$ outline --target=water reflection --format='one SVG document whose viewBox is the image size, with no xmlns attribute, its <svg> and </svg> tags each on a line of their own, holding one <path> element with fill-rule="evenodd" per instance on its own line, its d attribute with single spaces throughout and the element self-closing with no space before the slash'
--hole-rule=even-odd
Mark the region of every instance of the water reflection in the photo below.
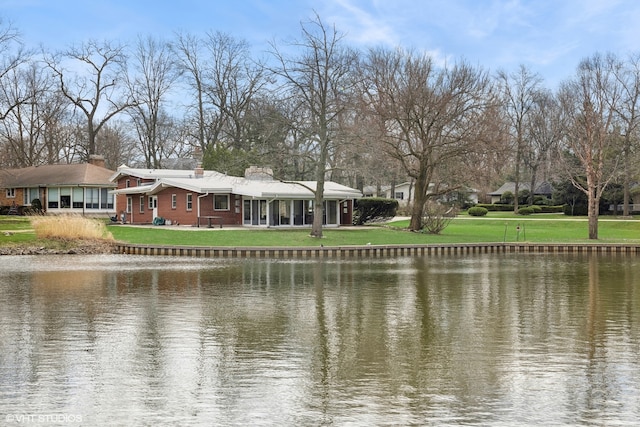
<svg viewBox="0 0 640 427">
<path fill-rule="evenodd" d="M 471 425 L 566 424 L 633 424 L 640 418 L 639 303 L 636 257 L 575 255 L 487 255 L 335 261 L 208 260 L 122 256 L 100 257 L 3 257 L 0 266 L 0 417 L 16 414 L 79 414 L 85 424 L 136 425 L 160 424 L 201 425 L 355 425 L 462 424 Z"/>
</svg>

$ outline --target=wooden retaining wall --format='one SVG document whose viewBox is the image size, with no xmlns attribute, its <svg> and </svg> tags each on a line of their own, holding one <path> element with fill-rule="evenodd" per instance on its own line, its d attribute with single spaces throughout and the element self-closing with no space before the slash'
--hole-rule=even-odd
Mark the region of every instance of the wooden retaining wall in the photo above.
<svg viewBox="0 0 640 427">
<path fill-rule="evenodd" d="M 427 245 L 375 245 L 331 247 L 195 247 L 151 245 L 117 244 L 118 252 L 122 254 L 164 256 L 178 256 L 212 258 L 244 258 L 248 257 L 261 258 L 334 258 L 361 257 L 384 257 L 430 255 L 492 253 L 598 253 L 621 254 L 640 254 L 640 245 L 610 244 L 545 244 L 523 243 L 478 243 L 474 244 Z"/>
</svg>

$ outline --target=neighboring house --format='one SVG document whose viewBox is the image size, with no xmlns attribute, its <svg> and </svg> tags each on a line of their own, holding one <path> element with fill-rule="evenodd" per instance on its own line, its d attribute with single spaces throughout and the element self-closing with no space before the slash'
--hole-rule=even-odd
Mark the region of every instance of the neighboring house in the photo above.
<svg viewBox="0 0 640 427">
<path fill-rule="evenodd" d="M 394 187 L 392 195 L 392 187 L 389 185 L 381 186 L 379 189 L 375 186 L 365 186 L 363 189 L 363 197 L 379 197 L 393 199 L 397 199 L 400 206 L 407 206 L 413 199 L 414 186 L 409 182 L 404 183 L 398 184 Z"/>
<path fill-rule="evenodd" d="M 153 223 L 156 218 L 161 218 L 174 224 L 201 225 L 286 226 L 311 226 L 313 219 L 313 193 L 310 189 L 315 189 L 316 181 L 283 182 L 273 179 L 271 170 L 253 167 L 246 170 L 245 177 L 237 177 L 198 168 L 191 170 L 182 170 L 129 168 L 123 164 L 111 178 L 118 188 L 114 191 L 118 213 L 125 213 L 127 222 L 136 224 Z M 352 225 L 353 200 L 362 196 L 359 191 L 333 182 L 325 182 L 323 223 L 329 226 Z"/>
<path fill-rule="evenodd" d="M 487 193 L 491 198 L 491 203 L 499 203 L 502 197 L 505 192 L 509 192 L 515 196 L 515 182 L 505 182 L 500 188 L 493 192 Z M 552 197 L 553 189 L 552 185 L 544 180 L 543 182 L 538 185 L 534 191 L 534 195 L 538 195 L 550 198 Z M 519 183 L 519 191 L 526 190 L 530 190 L 530 183 L 523 183 Z"/>
<path fill-rule="evenodd" d="M 114 212 L 114 196 L 109 192 L 116 187 L 110 179 L 114 172 L 104 167 L 104 161 L 101 157 L 93 156 L 89 163 L 77 164 L 59 164 L 35 166 L 17 169 L 7 169 L 0 171 L 0 206 L 17 206 L 20 210 L 31 207 L 33 199 L 39 199 L 42 205 L 42 209 L 49 213 L 74 213 L 92 215 L 102 215 Z"/>
<path fill-rule="evenodd" d="M 392 186 L 380 186 L 380 197 L 395 199 L 398 201 L 400 207 L 405 207 L 414 201 L 415 184 L 411 182 L 402 182 L 404 183 L 396 184 L 392 191 Z M 372 197 L 376 196 L 377 190 L 375 186 L 366 186 L 363 190 L 364 197 Z M 476 204 L 478 200 L 477 190 L 468 190 L 467 197 L 469 202 Z M 452 193 L 447 199 L 450 201 L 454 201 L 458 193 Z M 433 184 L 429 184 L 429 191 L 433 188 Z"/>
</svg>

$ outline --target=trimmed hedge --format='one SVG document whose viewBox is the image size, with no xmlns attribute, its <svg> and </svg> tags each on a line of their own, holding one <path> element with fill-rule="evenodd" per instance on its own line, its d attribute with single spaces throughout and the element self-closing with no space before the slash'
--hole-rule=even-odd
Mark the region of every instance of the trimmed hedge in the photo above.
<svg viewBox="0 0 640 427">
<path fill-rule="evenodd" d="M 475 206 L 468 209 L 467 213 L 472 216 L 483 216 L 487 215 L 488 211 L 485 207 L 479 206 Z"/>
<path fill-rule="evenodd" d="M 577 205 L 572 207 L 571 205 L 567 204 L 563 206 L 563 213 L 568 216 L 587 216 L 588 214 L 588 207 L 585 205 Z"/>
<path fill-rule="evenodd" d="M 478 204 L 475 206 L 483 207 L 490 211 L 512 212 L 514 209 L 514 205 L 510 204 Z M 564 205 L 555 206 L 537 205 L 530 205 L 534 206 L 535 212 L 533 213 L 564 213 Z M 527 206 L 521 206 L 524 207 L 529 207 Z M 540 210 L 537 209 L 540 208 Z"/>
<path fill-rule="evenodd" d="M 530 206 L 527 207 L 519 208 L 517 212 L 518 215 L 530 215 L 534 213 L 534 209 Z"/>
<path fill-rule="evenodd" d="M 510 204 L 477 204 L 476 207 L 481 207 L 487 209 L 487 211 L 513 211 L 514 207 L 514 205 Z"/>
<path fill-rule="evenodd" d="M 372 220 L 379 218 L 391 218 L 396 215 L 399 205 L 398 201 L 394 199 L 367 197 L 368 198 L 357 199 L 355 202 L 355 208 L 353 218 L 353 225 L 361 225 Z"/>
</svg>

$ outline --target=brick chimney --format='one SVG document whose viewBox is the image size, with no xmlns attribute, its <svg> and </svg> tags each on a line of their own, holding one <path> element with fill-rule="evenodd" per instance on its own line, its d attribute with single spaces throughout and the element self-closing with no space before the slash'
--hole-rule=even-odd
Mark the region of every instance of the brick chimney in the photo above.
<svg viewBox="0 0 640 427">
<path fill-rule="evenodd" d="M 194 170 L 194 177 L 197 178 L 202 178 L 204 174 L 204 170 L 202 166 L 203 165 L 198 165 Z"/>
<path fill-rule="evenodd" d="M 99 167 L 105 168 L 105 159 L 103 156 L 94 154 L 89 156 L 88 163 Z"/>
</svg>

